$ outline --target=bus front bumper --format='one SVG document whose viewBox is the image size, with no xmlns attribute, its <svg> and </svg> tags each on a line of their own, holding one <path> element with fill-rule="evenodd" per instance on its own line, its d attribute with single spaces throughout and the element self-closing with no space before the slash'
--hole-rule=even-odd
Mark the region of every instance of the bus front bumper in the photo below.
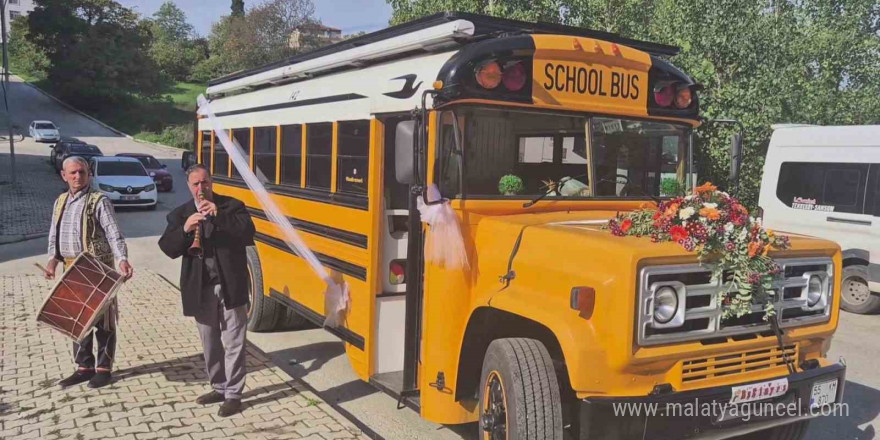
<svg viewBox="0 0 880 440">
<path fill-rule="evenodd" d="M 768 380 L 783 379 L 788 379 L 788 390 L 780 396 L 746 404 L 730 405 L 733 388 L 749 384 L 738 384 L 681 392 L 670 392 L 642 397 L 592 397 L 581 400 L 580 409 L 576 430 L 580 432 L 580 439 L 601 438 L 611 440 L 624 440 L 649 438 L 653 440 L 710 439 L 722 439 L 775 427 L 828 414 L 835 406 L 811 409 L 811 399 L 814 385 L 837 380 L 835 403 L 842 403 L 846 365 L 838 363 L 829 366 L 802 371 L 789 375 Z M 750 383 L 762 383 L 768 381 L 763 380 Z"/>
</svg>

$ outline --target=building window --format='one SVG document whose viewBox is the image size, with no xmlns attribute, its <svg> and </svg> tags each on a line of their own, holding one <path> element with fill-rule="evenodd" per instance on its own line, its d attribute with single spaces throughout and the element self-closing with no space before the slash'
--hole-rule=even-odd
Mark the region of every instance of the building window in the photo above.
<svg viewBox="0 0 880 440">
<path fill-rule="evenodd" d="M 9 0 L 8 3 L 10 5 L 15 5 L 19 4 L 19 0 Z M 14 11 L 9 11 L 12 12 Z"/>
<path fill-rule="evenodd" d="M 262 127 L 254 128 L 254 173 L 262 183 L 275 183 L 276 175 L 277 137 L 277 127 Z"/>
<path fill-rule="evenodd" d="M 241 147 L 245 160 L 249 165 L 250 161 L 250 128 L 241 128 L 237 129 L 233 129 L 233 140 L 237 141 L 238 145 Z M 237 169 L 233 163 L 232 177 L 240 178 L 241 176 Z"/>
<path fill-rule="evenodd" d="M 338 126 L 337 191 L 342 192 L 363 195 L 367 194 L 367 189 L 369 173 L 369 146 L 370 122 L 366 120 L 359 121 L 339 122 Z"/>
<path fill-rule="evenodd" d="M 11 21 L 21 16 L 21 12 L 17 11 L 10 10 L 9 13 L 10 21 Z"/>
<path fill-rule="evenodd" d="M 332 137 L 333 123 L 318 123 L 307 125 L 307 143 L 306 154 L 307 158 L 306 183 L 306 187 L 311 188 L 329 190 L 331 185 L 332 143 Z"/>
<path fill-rule="evenodd" d="M 781 166 L 777 188 L 777 197 L 788 206 L 799 210 L 854 213 L 863 213 L 863 204 L 869 164 L 845 163 L 821 163 L 785 162 Z"/>
<path fill-rule="evenodd" d="M 302 159 L 302 125 L 284 125 L 281 130 L 281 184 L 299 187 L 301 183 Z"/>
<path fill-rule="evenodd" d="M 201 162 L 210 172 L 211 166 L 211 144 L 213 133 L 212 131 L 201 131 L 201 146 L 202 150 L 201 155 Z"/>
</svg>

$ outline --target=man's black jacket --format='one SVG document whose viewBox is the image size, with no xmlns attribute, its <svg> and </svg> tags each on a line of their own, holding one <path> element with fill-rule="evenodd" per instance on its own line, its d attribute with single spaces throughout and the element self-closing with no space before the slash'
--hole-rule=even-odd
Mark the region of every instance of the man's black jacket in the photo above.
<svg viewBox="0 0 880 440">
<path fill-rule="evenodd" d="M 225 308 L 231 309 L 247 304 L 248 298 L 248 281 L 246 247 L 254 244 L 255 227 L 244 204 L 236 199 L 215 194 L 214 201 L 217 207 L 217 215 L 203 224 L 203 240 L 209 241 L 214 250 L 214 256 L 217 264 Z M 200 258 L 190 256 L 188 251 L 193 241 L 193 234 L 184 233 L 184 226 L 188 218 L 197 211 L 193 200 L 189 200 L 169 213 L 167 217 L 167 227 L 159 241 L 159 245 L 163 252 L 171 258 L 183 257 L 180 282 L 184 316 L 194 316 L 200 308 L 200 296 L 202 291 L 204 263 Z"/>
</svg>

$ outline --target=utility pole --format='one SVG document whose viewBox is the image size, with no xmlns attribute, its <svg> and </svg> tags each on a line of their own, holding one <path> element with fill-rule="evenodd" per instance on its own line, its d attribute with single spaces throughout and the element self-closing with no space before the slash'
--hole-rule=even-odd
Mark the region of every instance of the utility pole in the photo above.
<svg viewBox="0 0 880 440">
<path fill-rule="evenodd" d="M 10 90 L 9 79 L 9 71 L 8 52 L 7 48 L 8 44 L 7 23 L 6 4 L 8 0 L 0 0 L 0 32 L 2 37 L 3 73 L 3 79 L 4 103 L 7 116 L 7 124 L 10 149 L 10 177 L 12 185 L 16 183 L 16 176 L 15 157 L 12 121 L 12 117 L 9 110 L 8 95 Z"/>
</svg>

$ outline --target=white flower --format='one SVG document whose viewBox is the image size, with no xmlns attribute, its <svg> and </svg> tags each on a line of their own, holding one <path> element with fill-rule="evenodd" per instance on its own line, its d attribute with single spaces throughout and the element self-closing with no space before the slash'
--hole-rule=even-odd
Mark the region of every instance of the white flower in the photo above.
<svg viewBox="0 0 880 440">
<path fill-rule="evenodd" d="M 748 232 L 748 230 L 744 228 L 745 229 L 742 229 L 738 237 L 736 238 L 740 241 L 744 241 L 746 239 Z"/>
<path fill-rule="evenodd" d="M 695 214 L 695 209 L 692 207 L 686 207 L 688 208 L 681 209 L 679 213 L 679 215 L 680 219 L 685 220 L 691 217 Z"/>
<path fill-rule="evenodd" d="M 705 203 L 702 205 L 706 208 L 713 209 L 717 208 L 718 205 L 715 203 Z"/>
<path fill-rule="evenodd" d="M 688 201 L 693 199 L 694 197 L 693 195 L 689 195 L 685 197 L 684 200 L 688 200 Z"/>
<path fill-rule="evenodd" d="M 726 233 L 730 233 L 733 232 L 734 228 L 734 227 L 733 223 L 729 222 L 726 225 L 725 223 L 724 229 Z"/>
</svg>

